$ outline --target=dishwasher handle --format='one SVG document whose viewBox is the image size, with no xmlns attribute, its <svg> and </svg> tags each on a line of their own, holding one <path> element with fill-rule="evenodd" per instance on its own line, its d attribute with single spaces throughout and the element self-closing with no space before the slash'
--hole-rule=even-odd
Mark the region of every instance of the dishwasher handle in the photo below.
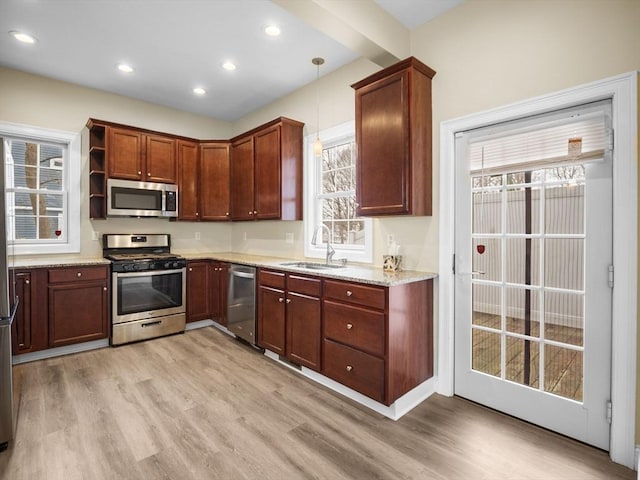
<svg viewBox="0 0 640 480">
<path fill-rule="evenodd" d="M 255 278 L 255 274 L 247 272 L 237 271 L 230 270 L 230 274 L 237 277 L 251 279 Z"/>
</svg>

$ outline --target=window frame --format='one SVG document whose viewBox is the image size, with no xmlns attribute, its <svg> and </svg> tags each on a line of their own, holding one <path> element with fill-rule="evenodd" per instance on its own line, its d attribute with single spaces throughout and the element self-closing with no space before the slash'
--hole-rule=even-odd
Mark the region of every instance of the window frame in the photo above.
<svg viewBox="0 0 640 480">
<path fill-rule="evenodd" d="M 47 241 L 47 239 L 28 241 L 12 242 L 12 254 L 17 255 L 75 253 L 80 253 L 81 211 L 81 137 L 79 133 L 1 122 L 0 127 L 0 137 L 24 141 L 32 141 L 40 143 L 52 143 L 62 145 L 66 150 L 66 163 L 62 166 L 63 172 L 63 207 L 66 206 L 66 213 L 63 224 L 66 231 L 64 240 Z M 6 176 L 6 151 L 3 160 L 3 171 Z M 7 210 L 15 207 L 14 203 L 9 203 L 7 197 Z M 13 225 L 9 228 L 13 232 Z"/>
<path fill-rule="evenodd" d="M 318 199 L 321 187 L 321 162 L 317 161 L 314 152 L 314 144 L 318 135 L 316 133 L 305 136 L 304 189 L 304 251 L 306 257 L 326 259 L 326 242 L 313 246 L 311 242 L 316 226 L 320 224 L 322 216 L 321 205 Z M 335 251 L 334 260 L 341 258 L 346 258 L 350 261 L 365 263 L 373 263 L 373 236 L 372 219 L 364 217 L 357 217 L 364 221 L 364 247 L 345 246 L 338 244 L 331 244 Z M 351 138 L 355 139 L 355 121 L 350 121 L 321 131 L 319 134 L 324 146 L 340 143 L 341 140 Z"/>
</svg>

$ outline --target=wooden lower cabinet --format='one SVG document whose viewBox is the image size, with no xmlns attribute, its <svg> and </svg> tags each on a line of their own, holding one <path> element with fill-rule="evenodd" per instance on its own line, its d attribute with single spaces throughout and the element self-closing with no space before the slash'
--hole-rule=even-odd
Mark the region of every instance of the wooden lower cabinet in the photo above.
<svg viewBox="0 0 640 480">
<path fill-rule="evenodd" d="M 15 283 L 10 281 L 11 295 L 18 298 L 18 305 L 12 328 L 12 351 L 14 355 L 45 349 L 48 345 L 48 328 L 46 310 L 46 301 L 42 300 L 46 287 L 46 270 L 40 269 L 31 270 L 11 270 L 9 279 L 15 279 Z"/>
<path fill-rule="evenodd" d="M 258 345 L 285 357 L 294 363 L 319 371 L 321 367 L 321 282 L 319 278 L 265 270 L 260 270 L 258 276 Z"/>
<path fill-rule="evenodd" d="M 210 310 L 212 319 L 221 325 L 227 326 L 227 301 L 229 264 L 225 262 L 212 261 L 209 268 L 209 275 L 211 288 L 210 297 Z"/>
<path fill-rule="evenodd" d="M 49 330 L 49 346 L 54 347 L 107 338 L 109 334 L 109 269 L 106 265 L 96 267 L 88 267 L 49 269 L 48 304 Z"/>
<path fill-rule="evenodd" d="M 210 299 L 210 275 L 209 277 L 210 262 L 206 260 L 204 261 L 190 261 L 187 266 L 186 287 L 187 297 L 186 302 L 187 314 L 187 322 L 197 321 L 211 318 L 209 297 Z"/>
</svg>

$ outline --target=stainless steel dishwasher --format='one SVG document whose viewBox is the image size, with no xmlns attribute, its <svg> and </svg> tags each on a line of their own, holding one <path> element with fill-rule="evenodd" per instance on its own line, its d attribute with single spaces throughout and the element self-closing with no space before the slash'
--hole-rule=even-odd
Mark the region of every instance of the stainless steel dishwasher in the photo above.
<svg viewBox="0 0 640 480">
<path fill-rule="evenodd" d="M 227 316 L 227 328 L 237 336 L 253 345 L 256 343 L 256 310 L 255 306 L 256 302 L 255 281 L 256 269 L 245 265 L 231 264 L 229 268 L 228 281 Z"/>
</svg>

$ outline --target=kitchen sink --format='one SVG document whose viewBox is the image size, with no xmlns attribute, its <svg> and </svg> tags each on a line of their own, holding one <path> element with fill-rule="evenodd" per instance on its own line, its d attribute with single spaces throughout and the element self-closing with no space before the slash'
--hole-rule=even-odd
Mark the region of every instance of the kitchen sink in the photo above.
<svg viewBox="0 0 640 480">
<path fill-rule="evenodd" d="M 300 268 L 316 270 L 321 270 L 336 269 L 345 268 L 345 265 L 335 264 L 330 264 L 311 262 L 301 261 L 296 262 L 284 262 L 279 265 Z"/>
</svg>

